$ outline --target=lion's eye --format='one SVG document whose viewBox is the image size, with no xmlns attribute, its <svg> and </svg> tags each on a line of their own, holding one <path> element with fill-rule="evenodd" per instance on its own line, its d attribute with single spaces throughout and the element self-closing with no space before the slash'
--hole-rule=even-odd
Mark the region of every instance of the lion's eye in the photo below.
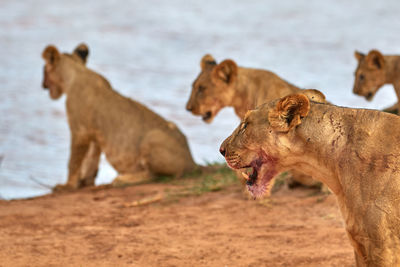
<svg viewBox="0 0 400 267">
<path fill-rule="evenodd" d="M 245 123 L 242 123 L 240 130 L 241 131 L 243 132 L 247 127 L 248 123 L 247 122 L 243 122 Z"/>
<path fill-rule="evenodd" d="M 360 81 L 364 80 L 365 76 L 362 74 L 360 74 L 359 77 Z"/>
<path fill-rule="evenodd" d="M 198 89 L 199 92 L 202 92 L 207 88 L 203 86 L 199 86 Z"/>
</svg>

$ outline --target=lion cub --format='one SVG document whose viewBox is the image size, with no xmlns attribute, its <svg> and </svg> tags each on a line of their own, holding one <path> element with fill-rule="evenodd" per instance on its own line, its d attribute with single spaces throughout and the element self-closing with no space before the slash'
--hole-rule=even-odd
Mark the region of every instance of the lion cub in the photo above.
<svg viewBox="0 0 400 267">
<path fill-rule="evenodd" d="M 108 81 L 103 77 L 85 66 L 88 50 L 87 45 L 79 45 L 72 54 L 60 53 L 56 47 L 50 45 L 45 48 L 42 54 L 45 61 L 43 87 L 48 88 L 52 99 L 58 99 L 62 94 L 66 94 L 66 106 L 71 135 L 71 149 L 68 167 L 68 182 L 64 185 L 58 185 L 54 190 L 71 189 L 76 189 L 83 186 L 93 184 L 97 171 L 100 154 L 104 152 L 107 159 L 119 174 L 113 183 L 131 183 L 147 180 L 158 175 L 168 175 L 179 176 L 197 168 L 190 152 L 186 138 L 174 123 L 167 121 L 143 105 L 119 94 L 113 90 Z"/>
<path fill-rule="evenodd" d="M 253 109 L 267 101 L 293 93 L 298 92 L 299 88 L 285 81 L 275 74 L 269 71 L 249 68 L 238 67 L 234 61 L 229 59 L 225 60 L 218 64 L 212 56 L 207 54 L 202 59 L 200 63 L 201 68 L 201 72 L 193 83 L 191 94 L 186 106 L 186 109 L 196 115 L 200 115 L 206 123 L 210 123 L 222 108 L 231 106 L 239 118 L 243 118 L 248 110 Z"/>
<path fill-rule="evenodd" d="M 301 89 L 289 83 L 270 71 L 249 68 L 239 67 L 233 60 L 227 59 L 218 64 L 211 55 L 207 54 L 200 61 L 201 72 L 193 83 L 191 94 L 186 106 L 186 109 L 196 115 L 200 115 L 205 122 L 210 123 L 221 109 L 225 107 L 232 106 L 240 119 L 243 119 L 248 110 L 253 109 L 266 102 L 293 93 L 301 91 Z M 288 185 L 292 187 L 300 184 L 308 186 L 321 186 L 310 177 L 297 172 L 292 172 L 292 178 L 288 180 Z M 315 100 L 325 102 L 325 96 L 318 91 L 308 90 L 303 90 L 307 95 Z"/>
<path fill-rule="evenodd" d="M 336 196 L 345 224 L 347 234 L 354 249 L 357 266 L 400 266 L 400 155 L 399 151 L 400 141 L 400 131 L 392 131 L 400 128 L 400 117 L 395 115 L 373 110 L 345 108 L 311 101 L 303 94 L 293 94 L 262 105 L 248 113 L 237 128 L 221 145 L 220 151 L 232 169 L 252 168 L 252 172 L 246 175 L 248 179 L 247 183 L 249 191 L 256 197 L 263 195 L 276 174 L 285 170 L 294 169 L 307 173 L 326 184 Z"/>
<path fill-rule="evenodd" d="M 399 113 L 400 95 L 400 56 L 388 55 L 382 55 L 378 50 L 372 50 L 366 55 L 356 51 L 355 57 L 359 63 L 355 72 L 355 78 L 353 92 L 358 95 L 363 96 L 370 102 L 378 90 L 380 88 L 385 84 L 392 84 L 395 90 L 398 99 L 396 104 L 392 107 L 385 109 L 385 111 L 397 114 Z"/>
</svg>

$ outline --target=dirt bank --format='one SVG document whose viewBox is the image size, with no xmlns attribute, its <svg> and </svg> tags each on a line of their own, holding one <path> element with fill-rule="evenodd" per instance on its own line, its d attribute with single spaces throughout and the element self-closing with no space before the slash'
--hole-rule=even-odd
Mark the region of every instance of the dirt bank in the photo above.
<svg viewBox="0 0 400 267">
<path fill-rule="evenodd" d="M 187 185 L 167 183 L 155 183 L 123 188 L 91 188 L 72 193 L 53 195 L 28 200 L 0 201 L 0 266 L 202 266 L 353 266 L 353 253 L 344 231 L 342 221 L 333 196 L 318 195 L 311 189 L 301 189 L 289 190 L 284 187 L 273 195 L 272 201 L 261 201 L 248 200 L 244 198 L 239 184 L 232 184 L 216 192 L 187 193 Z M 145 205 L 136 206 L 136 200 L 156 200 L 162 195 L 162 200 Z"/>
</svg>

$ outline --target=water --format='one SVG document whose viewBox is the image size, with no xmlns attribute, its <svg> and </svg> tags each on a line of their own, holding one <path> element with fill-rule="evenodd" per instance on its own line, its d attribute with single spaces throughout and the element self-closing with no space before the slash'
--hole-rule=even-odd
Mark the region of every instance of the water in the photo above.
<svg viewBox="0 0 400 267">
<path fill-rule="evenodd" d="M 382 108 L 393 104 L 396 100 L 392 86 L 386 86 L 377 94 L 373 102 L 367 102 L 362 98 L 352 94 L 353 74 L 356 64 L 353 54 L 355 49 L 366 52 L 373 48 L 392 54 L 400 54 L 399 18 L 400 6 L 398 0 L 382 1 L 369 0 L 351 1 L 309 1 L 267 1 L 217 0 L 195 1 L 178 0 L 116 1 L 59 1 L 29 0 L 21 1 L 1 0 L 0 5 L 0 154 L 3 158 L 0 164 L 0 197 L 5 199 L 27 197 L 48 193 L 49 189 L 38 184 L 35 180 L 50 186 L 66 181 L 69 146 L 69 134 L 64 105 L 65 98 L 51 102 L 47 93 L 41 89 L 42 65 L 41 53 L 46 45 L 55 44 L 60 50 L 70 52 L 80 42 L 85 41 L 90 47 L 88 66 L 105 76 L 119 92 L 144 103 L 166 118 L 175 122 L 187 136 L 195 159 L 199 163 L 224 160 L 218 153 L 219 145 L 237 125 L 238 120 L 231 109 L 225 109 L 219 114 L 211 125 L 204 124 L 199 117 L 194 117 L 184 109 L 189 94 L 191 84 L 200 70 L 199 61 L 204 54 L 211 53 L 219 62 L 230 57 L 242 66 L 270 69 L 300 87 L 321 89 L 326 95 L 328 100 L 338 105 L 355 107 Z M 117 175 L 103 157 L 97 183 L 108 183 Z"/>
</svg>

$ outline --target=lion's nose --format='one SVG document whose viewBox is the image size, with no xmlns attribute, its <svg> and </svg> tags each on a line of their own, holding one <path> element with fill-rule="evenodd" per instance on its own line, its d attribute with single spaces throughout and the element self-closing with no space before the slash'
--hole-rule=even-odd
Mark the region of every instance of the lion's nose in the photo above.
<svg viewBox="0 0 400 267">
<path fill-rule="evenodd" d="M 186 110 L 190 112 L 194 109 L 193 108 L 192 105 L 187 104 L 186 106 Z"/>
<path fill-rule="evenodd" d="M 226 150 L 226 149 L 221 146 L 219 152 L 220 150 L 220 152 L 225 158 Z"/>
<path fill-rule="evenodd" d="M 42 85 L 43 89 L 47 90 L 48 88 L 47 84 L 44 80 L 42 83 Z"/>
</svg>

